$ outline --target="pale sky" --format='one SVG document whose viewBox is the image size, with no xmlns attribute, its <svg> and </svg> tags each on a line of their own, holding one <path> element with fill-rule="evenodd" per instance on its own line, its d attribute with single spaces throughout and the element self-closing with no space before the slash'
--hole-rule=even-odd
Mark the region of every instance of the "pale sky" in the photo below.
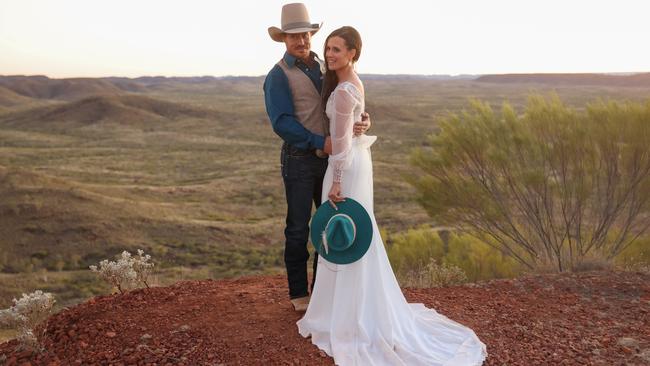
<svg viewBox="0 0 650 366">
<path fill-rule="evenodd" d="M 650 2 L 642 0 L 421 0 L 374 1 L 328 0 L 324 1 L 305 1 L 313 23 L 325 23 L 312 40 L 312 49 L 321 55 L 326 34 L 343 25 L 351 25 L 358 29 L 363 39 L 363 50 L 357 69 L 360 73 L 401 74 L 472 74 L 550 72 L 650 72 Z M 269 26 L 280 26 L 281 5 L 290 1 L 262 0 L 173 0 L 0 0 L 0 75 L 39 74 L 55 77 L 145 76 L 264 75 L 284 53 L 284 44 L 272 41 L 266 32 Z"/>
</svg>

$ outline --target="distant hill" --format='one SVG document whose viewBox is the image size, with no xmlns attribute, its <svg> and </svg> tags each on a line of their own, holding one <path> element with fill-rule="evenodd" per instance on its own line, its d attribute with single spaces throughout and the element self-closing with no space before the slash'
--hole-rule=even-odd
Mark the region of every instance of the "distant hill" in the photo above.
<svg viewBox="0 0 650 366">
<path fill-rule="evenodd" d="M 184 89 L 207 88 L 215 87 L 218 91 L 242 85 L 263 83 L 264 76 L 224 76 L 220 77 L 208 76 L 184 77 L 146 76 L 134 78 L 118 77 L 53 79 L 42 75 L 26 76 L 21 75 L 11 76 L 0 76 L 0 86 L 18 95 L 30 98 L 64 100 L 71 101 L 94 95 L 117 95 L 125 93 L 146 93 L 180 88 Z M 646 87 L 650 87 L 650 73 L 632 73 L 610 74 L 588 73 L 531 73 L 527 74 L 505 74 L 483 75 L 466 74 L 454 75 L 439 74 L 435 75 L 401 74 L 360 74 L 362 80 L 385 81 L 460 81 L 465 80 L 492 83 L 536 83 L 541 84 Z M 0 106 L 8 106 L 2 102 L 4 92 L 0 91 Z"/>
<path fill-rule="evenodd" d="M 69 123 L 85 125 L 105 121 L 124 124 L 133 124 L 137 123 L 164 120 L 172 120 L 183 117 L 198 118 L 219 118 L 219 113 L 213 110 L 203 109 L 186 105 L 133 94 L 101 96 L 93 96 L 60 105 L 40 107 L 14 113 L 9 113 L 0 117 L 0 125 L 5 125 L 17 127 L 30 127 L 59 121 Z"/>
<path fill-rule="evenodd" d="M 179 83 L 200 84 L 214 82 L 220 79 L 212 76 L 188 77 L 175 77 L 153 76 L 145 76 L 132 79 L 134 81 L 148 85 L 158 84 L 163 83 Z"/>
<path fill-rule="evenodd" d="M 606 86 L 629 87 L 650 87 L 650 73 L 642 73 L 625 75 L 586 73 L 578 73 L 574 74 L 512 74 L 490 75 L 482 75 L 475 80 L 479 82 L 500 83 L 537 83 L 548 84 L 571 85 L 593 85 Z"/>
<path fill-rule="evenodd" d="M 33 99 L 22 95 L 18 94 L 11 90 L 6 88 L 7 87 L 0 86 L 0 107 L 11 107 L 22 104 L 29 103 Z"/>
<path fill-rule="evenodd" d="M 93 95 L 113 95 L 122 93 L 124 90 L 112 83 L 104 80 L 91 78 L 51 79 L 44 76 L 4 76 L 0 78 L 0 85 L 16 93 L 26 97 L 44 99 L 73 100 Z"/>
<path fill-rule="evenodd" d="M 360 78 L 363 80 L 428 80 L 438 80 L 442 81 L 451 80 L 473 80 L 479 77 L 481 75 L 465 74 L 454 75 L 442 74 L 427 75 L 413 74 L 360 74 Z"/>
<path fill-rule="evenodd" d="M 139 237 L 131 227 L 119 225 L 117 218 L 129 218 L 126 223 L 135 220 L 138 216 L 118 202 L 113 202 L 84 190 L 75 183 L 30 171 L 0 167 L 0 223 L 0 252 L 5 253 L 1 263 L 3 271 L 21 271 L 33 258 L 46 261 L 52 266 L 57 259 L 70 263 L 71 255 L 78 254 L 82 256 L 104 254 L 112 243 L 131 243 Z"/>
<path fill-rule="evenodd" d="M 0 272 L 24 271 L 33 261 L 41 261 L 37 266 L 55 270 L 57 261 L 62 261 L 67 268 L 84 268 L 104 258 L 110 258 L 124 249 L 133 251 L 137 248 L 159 253 L 161 248 L 175 235 L 203 242 L 222 243 L 225 230 L 205 227 L 198 228 L 193 224 L 166 220 L 168 213 L 161 211 L 161 205 L 114 197 L 89 188 L 79 183 L 28 170 L 0 166 L 0 254 Z M 167 260 L 173 262 L 175 256 L 183 255 L 182 251 L 170 252 Z"/>
<path fill-rule="evenodd" d="M 144 93 L 161 90 L 174 89 L 180 87 L 190 88 L 212 86 L 219 88 L 230 88 L 234 85 L 241 83 L 246 84 L 260 84 L 264 81 L 262 76 L 232 76 L 216 77 L 210 76 L 186 77 L 145 76 L 136 78 L 116 77 L 92 78 L 76 78 L 54 79 L 42 75 L 28 76 L 21 75 L 11 76 L 0 76 L 0 86 L 22 96 L 31 98 L 73 101 L 93 95 L 117 95 L 125 93 Z"/>
</svg>

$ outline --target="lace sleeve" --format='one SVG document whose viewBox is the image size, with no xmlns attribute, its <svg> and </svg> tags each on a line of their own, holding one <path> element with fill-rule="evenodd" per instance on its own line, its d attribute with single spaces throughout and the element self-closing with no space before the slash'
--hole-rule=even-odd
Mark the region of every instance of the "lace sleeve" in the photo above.
<svg viewBox="0 0 650 366">
<path fill-rule="evenodd" d="M 332 153 L 329 158 L 329 162 L 333 168 L 334 176 L 333 181 L 341 183 L 343 172 L 351 163 L 351 158 L 350 154 L 352 142 L 354 118 L 353 113 L 356 102 L 356 100 L 350 92 L 344 88 L 338 88 L 333 93 L 334 112 L 330 124 L 332 147 Z"/>
</svg>

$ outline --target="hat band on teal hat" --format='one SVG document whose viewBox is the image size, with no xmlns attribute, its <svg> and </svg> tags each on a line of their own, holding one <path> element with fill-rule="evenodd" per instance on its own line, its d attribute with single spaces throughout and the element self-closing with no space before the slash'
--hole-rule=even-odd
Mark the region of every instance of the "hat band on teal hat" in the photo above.
<svg viewBox="0 0 650 366">
<path fill-rule="evenodd" d="M 349 215 L 343 214 L 336 214 L 331 217 L 327 223 L 323 232 L 322 233 L 322 241 L 321 243 L 324 248 L 326 254 L 329 254 L 330 247 L 336 251 L 343 251 L 348 249 L 354 242 L 357 230 L 353 219 Z"/>
</svg>

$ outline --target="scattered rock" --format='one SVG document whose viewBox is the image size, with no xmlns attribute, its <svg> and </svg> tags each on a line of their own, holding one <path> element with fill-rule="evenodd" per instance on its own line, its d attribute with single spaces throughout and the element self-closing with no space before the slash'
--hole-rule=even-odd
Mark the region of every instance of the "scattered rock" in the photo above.
<svg viewBox="0 0 650 366">
<path fill-rule="evenodd" d="M 636 340 L 632 338 L 627 337 L 623 337 L 618 339 L 617 344 L 621 346 L 633 349 L 637 348 L 639 346 L 639 342 Z"/>
<path fill-rule="evenodd" d="M 650 348 L 648 348 L 641 351 L 641 352 L 636 355 L 638 357 L 645 361 L 647 361 L 650 365 Z"/>
</svg>

